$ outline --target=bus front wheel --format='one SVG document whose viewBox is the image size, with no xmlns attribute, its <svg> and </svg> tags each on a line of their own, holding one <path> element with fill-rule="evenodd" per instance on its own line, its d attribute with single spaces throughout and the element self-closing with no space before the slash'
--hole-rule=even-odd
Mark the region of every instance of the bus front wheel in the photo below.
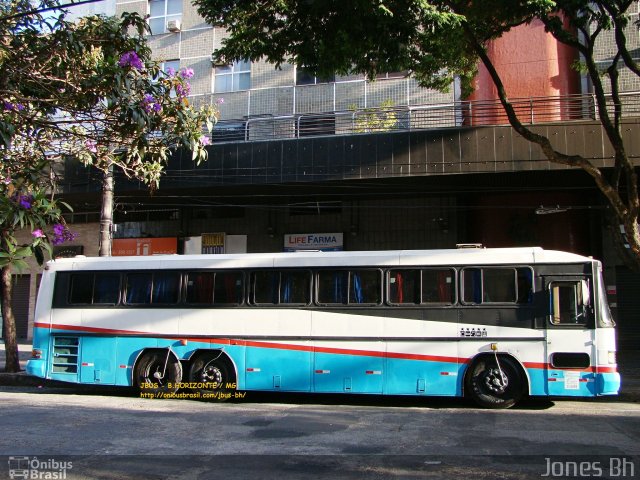
<svg viewBox="0 0 640 480">
<path fill-rule="evenodd" d="M 484 356 L 474 362 L 467 374 L 465 380 L 465 392 L 479 405 L 486 408 L 509 408 L 516 404 L 525 394 L 525 382 L 518 366 L 510 357 L 497 356 Z"/>
<path fill-rule="evenodd" d="M 192 361 L 189 373 L 189 382 L 195 384 L 195 390 L 202 393 L 210 394 L 217 391 L 216 400 L 225 400 L 231 397 L 224 394 L 231 390 L 235 390 L 236 386 L 233 369 L 221 351 L 199 353 Z M 214 398 L 210 396 L 206 398 Z"/>
<path fill-rule="evenodd" d="M 170 350 L 149 351 L 142 354 L 136 365 L 134 379 L 137 383 L 135 386 L 140 389 L 142 393 L 146 393 L 167 392 L 172 393 L 176 391 L 182 380 L 182 367 L 180 361 L 172 354 Z"/>
</svg>

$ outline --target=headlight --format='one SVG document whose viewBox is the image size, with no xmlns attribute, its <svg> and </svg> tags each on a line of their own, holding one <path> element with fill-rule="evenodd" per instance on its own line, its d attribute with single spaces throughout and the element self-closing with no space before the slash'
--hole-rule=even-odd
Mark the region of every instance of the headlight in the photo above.
<svg viewBox="0 0 640 480">
<path fill-rule="evenodd" d="M 617 362 L 617 358 L 616 351 L 609 351 L 608 354 L 608 363 L 611 364 L 616 364 Z"/>
</svg>

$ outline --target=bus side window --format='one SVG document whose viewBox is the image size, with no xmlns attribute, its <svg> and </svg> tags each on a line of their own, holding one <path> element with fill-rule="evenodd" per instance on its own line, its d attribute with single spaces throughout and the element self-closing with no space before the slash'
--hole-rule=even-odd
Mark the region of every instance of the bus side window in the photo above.
<svg viewBox="0 0 640 480">
<path fill-rule="evenodd" d="M 157 272 L 153 274 L 152 304 L 174 304 L 178 302 L 179 296 L 180 275 L 175 272 Z"/>
<path fill-rule="evenodd" d="M 70 304 L 91 304 L 92 302 L 94 275 L 93 273 L 81 273 L 71 275 L 69 301 Z"/>
<path fill-rule="evenodd" d="M 454 271 L 450 269 L 426 269 L 422 271 L 422 303 L 453 304 L 455 292 L 454 279 L 455 278 Z"/>
<path fill-rule="evenodd" d="M 290 304 L 305 305 L 309 303 L 310 299 L 310 286 L 311 279 L 310 272 L 306 271 L 282 271 L 281 278 L 280 302 Z"/>
<path fill-rule="evenodd" d="M 359 271 L 354 271 L 350 272 L 350 281 L 349 304 L 379 304 L 381 300 L 380 295 L 381 290 L 380 277 L 380 272 L 377 270 L 363 270 Z"/>
<path fill-rule="evenodd" d="M 389 302 L 393 304 L 405 304 L 414 305 L 420 303 L 420 270 L 391 270 L 388 277 L 389 285 Z"/>
<path fill-rule="evenodd" d="M 492 303 L 516 303 L 516 272 L 514 268 L 485 268 L 483 271 L 483 280 L 482 284 L 483 288 L 483 302 Z"/>
<path fill-rule="evenodd" d="M 318 299 L 318 303 L 325 304 L 347 304 L 348 272 L 344 271 L 323 270 L 319 272 L 317 277 L 318 281 L 317 295 Z"/>
<path fill-rule="evenodd" d="M 586 323 L 586 305 L 583 301 L 580 282 L 572 282 L 567 281 L 563 282 L 553 282 L 549 284 L 550 304 L 550 317 L 552 325 L 581 325 Z"/>
<path fill-rule="evenodd" d="M 242 272 L 236 271 L 231 271 L 227 272 L 219 272 L 215 274 L 214 304 L 237 305 L 243 303 L 244 287 L 243 275 Z"/>
<path fill-rule="evenodd" d="M 94 282 L 93 303 L 95 305 L 115 305 L 119 302 L 120 282 L 120 274 L 116 273 L 96 273 Z"/>
<path fill-rule="evenodd" d="M 469 304 L 481 304 L 483 299 L 482 286 L 482 270 L 478 268 L 466 268 L 462 270 L 463 302 Z"/>
<path fill-rule="evenodd" d="M 126 304 L 149 304 L 151 300 L 152 274 L 150 273 L 130 273 L 126 275 Z"/>
<path fill-rule="evenodd" d="M 193 273 L 188 273 L 186 283 L 186 302 L 190 304 L 210 304 L 213 300 L 213 279 L 214 275 L 210 273 L 191 272 Z"/>
<path fill-rule="evenodd" d="M 252 273 L 252 280 L 251 284 L 252 290 L 252 299 L 254 304 L 277 304 L 279 296 L 279 271 L 258 271 Z"/>
</svg>

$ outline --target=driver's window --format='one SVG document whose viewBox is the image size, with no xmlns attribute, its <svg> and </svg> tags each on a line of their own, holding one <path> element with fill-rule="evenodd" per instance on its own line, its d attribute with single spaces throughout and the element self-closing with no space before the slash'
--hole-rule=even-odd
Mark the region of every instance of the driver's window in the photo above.
<svg viewBox="0 0 640 480">
<path fill-rule="evenodd" d="M 552 282 L 549 287 L 550 289 L 550 305 L 551 323 L 555 325 L 581 325 L 586 323 L 586 304 L 584 300 L 586 298 L 583 294 L 584 287 L 583 282 Z"/>
</svg>

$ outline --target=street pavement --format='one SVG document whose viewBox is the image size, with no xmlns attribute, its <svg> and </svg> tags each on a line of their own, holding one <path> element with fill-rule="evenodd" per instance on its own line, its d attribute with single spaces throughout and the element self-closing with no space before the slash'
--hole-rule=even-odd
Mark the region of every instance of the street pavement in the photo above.
<svg viewBox="0 0 640 480">
<path fill-rule="evenodd" d="M 627 350 L 618 352 L 618 368 L 621 374 L 622 380 L 622 385 L 620 394 L 616 397 L 618 401 L 640 402 L 640 350 Z M 27 375 L 24 371 L 27 361 L 31 356 L 31 344 L 23 343 L 19 343 L 19 355 L 21 367 L 23 371 L 19 373 L 5 373 L 5 348 L 4 343 L 0 341 L 0 386 L 25 386 L 68 385 L 61 382 L 54 382 L 45 380 Z"/>
</svg>

